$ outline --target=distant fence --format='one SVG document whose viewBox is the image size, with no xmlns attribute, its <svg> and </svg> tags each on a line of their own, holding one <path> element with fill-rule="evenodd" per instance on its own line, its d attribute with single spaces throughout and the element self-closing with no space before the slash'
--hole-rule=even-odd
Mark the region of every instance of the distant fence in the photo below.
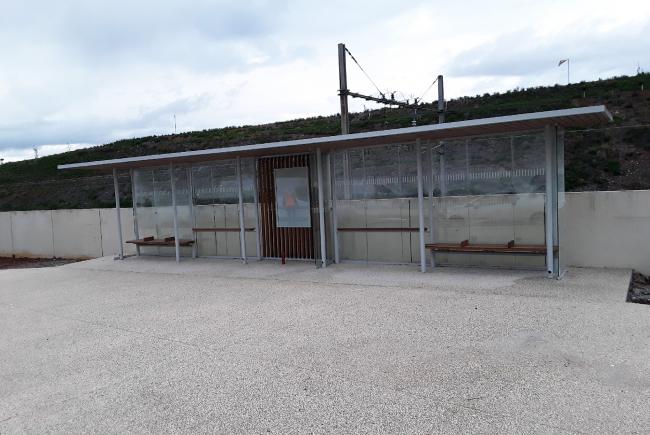
<svg viewBox="0 0 650 435">
<path fill-rule="evenodd" d="M 562 245 L 567 264 L 577 266 L 634 268 L 645 273 L 650 273 L 650 191 L 616 191 L 612 192 L 591 192 L 567 193 Z M 0 256 L 90 258 L 117 254 L 118 242 L 115 209 L 83 209 L 78 210 L 57 210 L 10 212 L 0 212 Z M 121 209 L 124 241 L 133 237 L 132 209 Z M 125 253 L 134 253 L 132 245 L 124 245 Z M 400 200 L 386 199 L 387 203 Z M 347 224 L 340 221 L 342 228 Z"/>
</svg>

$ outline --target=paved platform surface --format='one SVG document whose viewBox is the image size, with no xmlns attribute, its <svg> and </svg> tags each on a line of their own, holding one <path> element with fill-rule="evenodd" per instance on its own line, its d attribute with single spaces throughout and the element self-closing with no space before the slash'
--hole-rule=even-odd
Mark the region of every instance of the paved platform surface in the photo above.
<svg viewBox="0 0 650 435">
<path fill-rule="evenodd" d="M 263 262 L 246 265 L 222 260 L 174 261 L 141 257 L 118 261 L 106 258 L 53 268 L 0 271 L 0 433 L 559 433 L 646 433 L 650 431 L 650 307 L 624 303 L 629 270 L 572 269 L 561 282 L 544 279 L 539 272 L 447 268 L 421 275 L 415 266 L 340 265 L 317 271 L 312 264 Z"/>
</svg>

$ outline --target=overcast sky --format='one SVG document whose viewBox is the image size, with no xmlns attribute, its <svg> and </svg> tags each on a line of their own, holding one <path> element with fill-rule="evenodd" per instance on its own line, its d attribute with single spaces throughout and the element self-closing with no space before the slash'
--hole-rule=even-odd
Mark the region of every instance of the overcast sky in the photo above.
<svg viewBox="0 0 650 435">
<path fill-rule="evenodd" d="M 559 59 L 571 58 L 571 82 L 636 73 L 637 66 L 650 71 L 650 1 L 641 1 L 430 1 L 290 1 L 122 0 L 99 1 L 87 0 L 3 1 L 0 16 L 0 157 L 8 161 L 32 157 L 35 146 L 41 155 L 125 138 L 173 133 L 176 114 L 178 132 L 338 113 L 337 43 L 344 42 L 383 91 L 398 91 L 397 96 L 419 97 L 438 74 L 444 74 L 447 98 L 531 86 L 566 83 L 566 67 L 556 67 Z M 364 93 L 378 93 L 352 62 L 348 61 L 349 89 Z M 363 102 L 352 100 L 351 110 L 363 110 Z M 436 100 L 435 88 L 426 95 L 424 100 Z"/>
</svg>

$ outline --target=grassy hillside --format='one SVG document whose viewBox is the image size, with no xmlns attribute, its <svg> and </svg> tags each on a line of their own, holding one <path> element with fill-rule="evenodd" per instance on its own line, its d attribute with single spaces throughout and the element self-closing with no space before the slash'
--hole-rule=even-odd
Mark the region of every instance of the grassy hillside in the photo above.
<svg viewBox="0 0 650 435">
<path fill-rule="evenodd" d="M 591 190 L 650 189 L 650 128 L 633 126 L 650 124 L 650 91 L 641 89 L 641 84 L 645 82 L 645 89 L 650 89 L 650 74 L 573 84 L 568 86 L 539 87 L 449 100 L 447 121 L 453 121 L 599 104 L 605 104 L 615 117 L 614 123 L 605 130 L 568 132 L 566 144 L 566 173 L 567 189 L 572 191 Z M 0 210 L 19 210 L 99 207 L 114 205 L 111 176 L 89 171 L 59 171 L 55 168 L 61 164 L 96 160 L 277 141 L 338 134 L 340 127 L 338 116 L 332 115 L 253 126 L 230 127 L 163 136 L 154 136 L 124 140 L 96 147 L 7 164 L 0 166 Z M 351 132 L 359 132 L 411 126 L 412 111 L 397 109 L 381 109 L 351 114 Z M 418 113 L 418 125 L 436 122 L 434 105 L 425 105 Z M 130 205 L 130 187 L 127 175 L 122 182 L 123 204 Z"/>
</svg>

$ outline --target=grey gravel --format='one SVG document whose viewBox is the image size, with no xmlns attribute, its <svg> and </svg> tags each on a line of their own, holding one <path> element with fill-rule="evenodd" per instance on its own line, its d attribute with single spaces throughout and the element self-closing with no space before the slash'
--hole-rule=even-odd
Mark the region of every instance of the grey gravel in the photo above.
<svg viewBox="0 0 650 435">
<path fill-rule="evenodd" d="M 178 263 L 166 258 L 139 257 L 120 261 L 104 258 L 54 268 L 0 271 L 0 433 L 611 433 L 647 433 L 650 429 L 650 344 L 650 313 L 647 306 L 625 303 L 630 270 L 570 269 L 563 281 L 547 280 L 537 271 L 438 268 L 434 273 L 420 274 L 416 266 L 339 265 L 320 270 L 308 263 L 249 262 L 200 259 Z"/>
</svg>

